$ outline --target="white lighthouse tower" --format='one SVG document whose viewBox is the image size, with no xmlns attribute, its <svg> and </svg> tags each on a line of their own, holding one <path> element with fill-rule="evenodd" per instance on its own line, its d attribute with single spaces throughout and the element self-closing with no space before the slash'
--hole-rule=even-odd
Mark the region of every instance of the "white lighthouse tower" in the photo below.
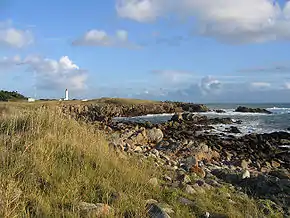
<svg viewBox="0 0 290 218">
<path fill-rule="evenodd" d="M 64 100 L 68 101 L 69 99 L 69 93 L 67 88 L 65 91 L 65 99 Z"/>
</svg>

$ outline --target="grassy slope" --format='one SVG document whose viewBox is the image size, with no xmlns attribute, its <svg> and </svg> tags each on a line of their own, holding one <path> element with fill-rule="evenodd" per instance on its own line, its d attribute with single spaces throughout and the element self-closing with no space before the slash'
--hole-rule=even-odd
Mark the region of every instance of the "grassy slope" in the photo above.
<svg viewBox="0 0 290 218">
<path fill-rule="evenodd" d="M 109 148 L 103 134 L 95 130 L 93 126 L 63 117 L 57 109 L 37 109 L 32 110 L 22 104 L 20 108 L 10 106 L 0 107 L 0 217 L 29 216 L 45 217 L 49 216 L 56 217 L 64 216 L 79 217 L 78 203 L 82 201 L 93 203 L 108 203 L 115 208 L 116 217 L 145 217 L 145 200 L 152 198 L 172 205 L 176 213 L 174 217 L 192 217 L 206 211 L 223 213 L 233 217 L 244 217 L 249 214 L 256 218 L 259 212 L 254 201 L 248 198 L 233 193 L 227 189 L 214 189 L 188 196 L 178 190 L 153 188 L 146 182 L 154 176 L 160 177 L 158 171 L 151 165 L 142 163 L 136 158 L 121 158 Z M 181 195 L 197 202 L 195 207 L 182 206 L 177 202 Z M 236 204 L 230 203 L 228 199 L 228 191 L 231 195 Z"/>
<path fill-rule="evenodd" d="M 28 104 L 27 101 L 17 101 L 6 103 L 8 102 L 0 102 L 0 106 L 11 105 L 17 106 L 21 106 L 22 105 L 26 107 L 30 105 L 34 106 L 45 105 L 61 105 L 65 104 L 76 105 L 98 104 L 107 104 L 126 105 L 130 105 L 149 104 L 157 104 L 162 103 L 158 101 L 144 100 L 139 99 L 121 98 L 101 98 L 99 99 L 94 99 L 87 101 L 76 100 L 70 101 L 58 101 L 54 100 L 48 101 L 44 101 L 38 100 L 34 102 L 32 102 Z"/>
<path fill-rule="evenodd" d="M 102 103 L 120 104 L 125 104 L 123 105 L 130 104 L 152 104 L 161 103 L 157 101 L 147 100 L 138 99 L 122 98 L 102 98 L 100 99 L 96 99 L 91 101 L 91 102 Z"/>
</svg>

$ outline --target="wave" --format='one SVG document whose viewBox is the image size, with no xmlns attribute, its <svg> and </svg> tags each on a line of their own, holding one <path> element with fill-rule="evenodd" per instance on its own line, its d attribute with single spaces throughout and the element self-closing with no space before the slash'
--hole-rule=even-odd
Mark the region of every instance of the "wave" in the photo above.
<svg viewBox="0 0 290 218">
<path fill-rule="evenodd" d="M 290 110 L 290 108 L 280 107 L 272 107 L 270 108 L 266 108 L 270 110 L 272 109 L 273 110 L 279 109 L 284 110 Z"/>
<path fill-rule="evenodd" d="M 248 112 L 250 113 L 240 112 L 235 112 L 235 109 L 221 109 L 226 112 L 224 113 L 218 113 L 214 111 L 206 112 L 202 112 L 197 114 L 207 115 L 211 115 L 226 116 L 269 116 L 269 114 L 261 113 L 252 113 Z"/>
<path fill-rule="evenodd" d="M 266 109 L 270 111 L 274 114 L 289 114 L 290 112 L 290 108 L 285 108 L 273 107 L 272 108 L 268 108 Z"/>
</svg>

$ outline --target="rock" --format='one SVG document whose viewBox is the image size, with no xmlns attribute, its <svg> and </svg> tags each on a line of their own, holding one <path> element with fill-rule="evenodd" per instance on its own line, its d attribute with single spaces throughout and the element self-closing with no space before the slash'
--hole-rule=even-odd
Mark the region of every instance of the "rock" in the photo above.
<svg viewBox="0 0 290 218">
<path fill-rule="evenodd" d="M 158 184 L 158 180 L 155 176 L 154 178 L 152 178 L 147 182 L 150 184 L 155 187 L 158 187 L 159 183 Z"/>
<path fill-rule="evenodd" d="M 244 170 L 244 172 L 242 174 L 242 179 L 250 178 L 250 172 L 248 170 Z"/>
<path fill-rule="evenodd" d="M 193 206 L 196 204 L 194 202 L 186 198 L 180 197 L 179 200 L 180 203 L 187 206 Z"/>
<path fill-rule="evenodd" d="M 226 113 L 226 111 L 219 109 L 213 110 L 217 113 Z"/>
<path fill-rule="evenodd" d="M 153 200 L 148 200 L 146 203 L 146 207 L 148 215 L 151 218 L 170 218 L 169 214 L 174 212 L 169 206 L 165 205 L 165 206 L 158 203 L 157 201 Z"/>
<path fill-rule="evenodd" d="M 186 185 L 185 188 L 185 192 L 188 194 L 192 195 L 197 193 L 195 189 L 191 186 L 190 185 Z"/>
<path fill-rule="evenodd" d="M 250 108 L 239 106 L 235 111 L 235 112 L 250 113 L 262 113 L 271 114 L 273 113 L 265 109 L 257 108 Z"/>
<path fill-rule="evenodd" d="M 211 186 L 219 188 L 223 186 L 218 182 L 216 180 L 210 179 L 206 181 L 208 185 L 209 184 Z"/>
<path fill-rule="evenodd" d="M 290 145 L 290 140 L 286 139 L 281 139 L 280 142 L 282 145 Z M 289 130 L 290 130 L 290 129 L 289 128 Z"/>
<path fill-rule="evenodd" d="M 195 156 L 189 156 L 191 157 L 187 157 L 184 161 L 184 164 L 185 170 L 189 171 L 193 166 L 197 166 L 198 165 L 198 161 Z"/>
<path fill-rule="evenodd" d="M 94 204 L 92 203 L 82 202 L 78 205 L 81 212 L 82 213 L 86 213 L 84 214 L 96 217 L 101 217 L 111 215 L 114 213 L 114 209 L 108 205 L 106 204 L 100 203 Z"/>
<path fill-rule="evenodd" d="M 227 151 L 225 151 L 225 153 L 227 161 L 230 161 L 232 159 L 233 155 L 233 154 Z"/>
<path fill-rule="evenodd" d="M 153 154 L 157 157 L 161 156 L 160 155 L 158 150 L 154 149 L 152 149 L 151 152 Z"/>
<path fill-rule="evenodd" d="M 172 182 L 172 178 L 166 175 L 164 175 L 163 178 L 165 181 Z"/>
<path fill-rule="evenodd" d="M 237 127 L 233 126 L 231 126 L 227 131 L 227 132 L 237 134 L 241 133 L 241 132 Z"/>
<path fill-rule="evenodd" d="M 178 103 L 177 105 L 181 107 L 184 110 L 182 111 L 193 112 L 207 112 L 209 111 L 209 107 L 208 109 L 205 105 L 200 104 L 184 103 Z"/>
<path fill-rule="evenodd" d="M 201 168 L 196 166 L 193 166 L 190 170 L 190 172 L 192 172 L 199 176 L 199 177 L 204 178 L 206 176 L 206 172 Z"/>
<path fill-rule="evenodd" d="M 241 164 L 242 169 L 248 169 L 248 161 L 244 160 L 243 161 L 242 159 Z"/>
<path fill-rule="evenodd" d="M 143 136 L 145 135 L 141 132 L 137 133 L 136 135 L 134 135 L 131 137 L 129 138 L 132 140 L 133 144 L 142 145 L 146 144 L 147 140 L 146 136 Z"/>
<path fill-rule="evenodd" d="M 149 142 L 152 143 L 157 143 L 161 142 L 164 136 L 162 130 L 155 128 L 151 129 L 150 129 L 146 131 L 147 137 Z"/>
<path fill-rule="evenodd" d="M 189 176 L 185 174 L 180 177 L 180 181 L 185 184 L 187 184 L 191 183 L 191 180 Z"/>
<path fill-rule="evenodd" d="M 134 150 L 134 152 L 142 152 L 143 150 L 141 146 L 137 146 Z"/>
<path fill-rule="evenodd" d="M 274 170 L 269 173 L 269 175 L 271 175 L 280 179 L 289 179 L 290 181 L 290 171 L 289 171 L 285 169 L 276 169 L 278 170 Z"/>
<path fill-rule="evenodd" d="M 205 184 L 206 183 L 202 180 L 198 180 L 197 179 L 196 184 L 200 186 L 204 186 Z"/>
<path fill-rule="evenodd" d="M 208 212 L 205 213 L 205 218 L 209 218 L 210 217 L 210 213 Z"/>
<path fill-rule="evenodd" d="M 182 114 L 181 113 L 177 113 L 173 115 L 171 119 L 171 121 L 178 122 L 183 120 Z"/>
<path fill-rule="evenodd" d="M 275 168 L 279 168 L 281 166 L 279 162 L 272 160 L 271 163 L 272 167 Z"/>
</svg>

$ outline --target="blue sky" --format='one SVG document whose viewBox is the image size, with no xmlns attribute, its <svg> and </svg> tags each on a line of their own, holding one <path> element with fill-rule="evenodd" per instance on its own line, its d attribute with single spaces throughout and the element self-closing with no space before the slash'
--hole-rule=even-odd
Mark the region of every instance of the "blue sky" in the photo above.
<svg viewBox="0 0 290 218">
<path fill-rule="evenodd" d="M 38 98 L 62 98 L 65 87 L 69 89 L 72 98 L 95 98 L 104 96 L 117 97 L 133 97 L 166 100 L 180 100 L 200 102 L 289 102 L 290 86 L 290 4 L 285 1 L 261 0 L 245 0 L 241 1 L 225 0 L 179 0 L 104 0 L 70 1 L 0 0 L 0 72 L 1 76 L 0 89 L 15 90 L 32 97 L 36 94 Z"/>
</svg>

